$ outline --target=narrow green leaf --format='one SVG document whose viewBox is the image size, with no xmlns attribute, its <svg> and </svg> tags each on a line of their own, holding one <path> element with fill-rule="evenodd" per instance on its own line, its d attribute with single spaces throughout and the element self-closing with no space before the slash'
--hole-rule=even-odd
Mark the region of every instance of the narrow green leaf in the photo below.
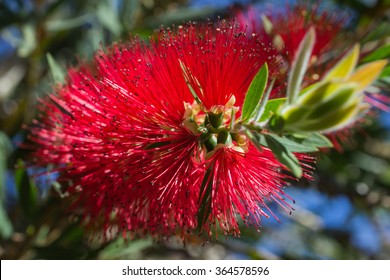
<svg viewBox="0 0 390 280">
<path fill-rule="evenodd" d="M 333 146 L 332 142 L 325 136 L 320 133 L 316 132 L 312 132 L 314 133 L 310 133 L 308 137 L 303 140 L 302 143 L 304 145 L 310 145 L 315 146 L 321 148 L 332 148 Z"/>
<path fill-rule="evenodd" d="M 249 139 L 254 146 L 260 151 L 264 150 L 262 148 L 262 147 L 260 134 L 257 132 L 253 132 L 248 129 L 246 129 L 245 132 L 245 134 Z"/>
<path fill-rule="evenodd" d="M 377 49 L 362 59 L 363 64 L 364 63 L 371 62 L 377 60 L 390 58 L 390 44 L 389 44 L 382 46 Z"/>
<path fill-rule="evenodd" d="M 66 31 L 77 28 L 85 24 L 94 20 L 95 20 L 95 15 L 91 13 L 87 13 L 80 16 L 75 17 L 66 19 L 65 18 L 49 20 L 45 21 L 45 27 L 47 31 L 56 33 Z"/>
<path fill-rule="evenodd" d="M 314 132 L 312 133 L 308 133 L 303 136 L 305 137 L 295 137 L 291 135 L 281 136 L 276 135 L 272 135 L 278 142 L 285 146 L 288 151 L 293 152 L 317 152 L 321 148 L 332 148 L 333 146 L 332 142 L 326 137 L 319 133 Z"/>
<path fill-rule="evenodd" d="M 280 115 L 283 119 L 285 125 L 290 125 L 299 122 L 306 117 L 307 112 L 308 114 L 308 109 L 306 106 L 298 105 L 290 105 L 285 107 L 284 107 Z"/>
<path fill-rule="evenodd" d="M 207 221 L 211 213 L 212 196 L 213 182 L 213 165 L 208 168 L 204 177 L 201 184 L 198 202 L 199 206 L 199 209 L 197 215 L 198 226 L 197 227 L 198 231 L 201 232 L 203 227 Z"/>
<path fill-rule="evenodd" d="M 242 110 L 242 114 L 241 117 L 244 124 L 251 116 L 254 112 L 263 95 L 267 83 L 268 77 L 268 67 L 266 63 L 265 63 L 258 72 L 255 76 L 250 85 L 246 94 Z"/>
<path fill-rule="evenodd" d="M 390 65 L 386 66 L 388 67 L 385 67 L 380 75 L 380 78 L 390 77 Z"/>
<path fill-rule="evenodd" d="M 331 82 L 321 82 L 323 81 L 316 83 L 309 86 L 305 88 L 301 91 L 297 100 L 297 103 L 304 105 L 311 106 L 315 105 L 321 102 L 329 93 Z"/>
<path fill-rule="evenodd" d="M 272 135 L 268 134 L 263 134 L 266 142 L 268 146 L 271 150 L 277 159 L 284 165 L 293 173 L 295 177 L 299 178 L 302 177 L 302 169 L 300 164 L 299 161 L 294 154 L 290 151 L 274 137 Z"/>
<path fill-rule="evenodd" d="M 355 82 L 359 85 L 358 86 L 357 90 L 360 91 L 364 90 L 367 87 L 373 83 L 378 77 L 380 75 L 387 64 L 387 60 L 379 60 L 365 64 L 361 66 L 349 77 L 348 81 L 351 82 Z"/>
<path fill-rule="evenodd" d="M 0 221 L 1 219 L 0 228 L 0 236 L 6 239 L 10 238 L 12 234 L 13 230 L 13 227 L 11 222 L 10 221 L 3 205 L 0 205 Z"/>
<path fill-rule="evenodd" d="M 35 185 L 33 180 L 29 177 L 25 168 L 23 161 L 19 160 L 17 164 L 18 168 L 15 171 L 15 182 L 17 187 L 18 197 L 19 202 L 24 214 L 27 218 L 32 219 L 36 212 L 37 200 L 38 196 L 37 193 L 37 189 Z"/>
<path fill-rule="evenodd" d="M 115 8 L 115 5 L 110 1 L 101 1 L 97 8 L 97 10 L 96 15 L 100 23 L 112 33 L 116 36 L 120 35 L 123 29 L 123 28 L 119 19 L 118 13 Z"/>
<path fill-rule="evenodd" d="M 288 78 L 287 87 L 287 99 L 289 104 L 295 103 L 294 102 L 299 93 L 303 78 L 309 64 L 311 55 L 314 47 L 315 39 L 315 32 L 314 28 L 310 28 L 301 42 L 299 46 L 293 62 L 291 68 Z"/>
<path fill-rule="evenodd" d="M 0 222 L 0 237 L 7 239 L 12 235 L 13 229 L 12 223 L 10 222 L 9 218 L 5 209 L 6 193 L 7 192 L 6 187 L 7 158 L 12 150 L 12 144 L 10 140 L 6 134 L 0 131 Z"/>
<path fill-rule="evenodd" d="M 48 62 L 52 78 L 54 82 L 59 83 L 63 83 L 65 79 L 65 73 L 61 67 L 55 60 L 50 53 L 47 53 L 46 55 Z"/>
<path fill-rule="evenodd" d="M 271 21 L 267 16 L 263 14 L 262 16 L 261 14 L 261 19 L 263 27 L 265 31 L 268 35 L 271 35 L 273 32 L 273 25 Z"/>
<path fill-rule="evenodd" d="M 158 148 L 168 145 L 172 143 L 171 141 L 162 141 L 160 142 L 156 142 L 149 144 L 145 147 L 146 150 Z"/>
<path fill-rule="evenodd" d="M 36 49 L 38 45 L 37 38 L 38 38 L 37 34 L 37 30 L 36 26 L 33 25 L 32 21 L 28 21 L 28 23 L 24 24 L 21 28 L 22 35 L 22 39 L 18 45 L 18 47 L 17 51 L 19 56 L 23 57 L 27 57 Z"/>
<path fill-rule="evenodd" d="M 203 105 L 199 97 L 196 92 L 192 86 L 190 82 L 190 77 L 193 77 L 199 86 L 200 90 L 202 90 L 200 85 L 198 81 L 195 77 L 192 76 L 192 74 L 189 68 L 179 59 L 180 66 L 182 70 L 183 76 L 188 87 L 192 95 L 197 103 L 201 106 L 203 106 Z"/>
<path fill-rule="evenodd" d="M 291 152 L 296 152 L 305 153 L 316 152 L 319 150 L 317 146 L 314 145 L 304 144 L 304 139 L 297 139 L 292 137 L 290 138 L 286 136 L 271 135 L 276 140 L 281 144 L 286 147 L 286 149 L 290 151 Z M 263 138 L 260 142 L 262 146 L 269 146 L 267 142 Z"/>
<path fill-rule="evenodd" d="M 344 107 L 342 106 L 347 106 L 351 103 L 363 97 L 363 95 L 355 91 L 357 84 L 345 84 L 345 87 L 340 87 L 338 91 L 331 96 L 330 98 L 325 101 L 314 107 L 306 117 L 308 120 L 322 118 L 329 114 L 333 114 L 335 110 Z"/>
<path fill-rule="evenodd" d="M 367 109 L 365 106 L 357 106 L 357 104 L 352 104 L 350 105 L 335 111 L 331 114 L 326 115 L 322 118 L 309 122 L 300 123 L 295 126 L 296 131 L 304 131 L 308 132 L 313 131 L 319 131 L 326 132 L 333 131 L 339 128 L 344 126 L 350 122 L 352 122 L 356 117 L 356 116 L 360 114 L 362 110 Z"/>
</svg>

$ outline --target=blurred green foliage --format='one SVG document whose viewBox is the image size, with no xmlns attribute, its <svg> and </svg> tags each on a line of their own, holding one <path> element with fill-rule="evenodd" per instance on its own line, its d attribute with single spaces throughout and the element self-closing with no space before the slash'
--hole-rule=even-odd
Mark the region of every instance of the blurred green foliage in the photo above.
<svg viewBox="0 0 390 280">
<path fill-rule="evenodd" d="M 390 221 L 378 226 L 381 250 L 373 252 L 367 252 L 352 242 L 350 232 L 321 226 L 321 218 L 309 209 L 299 208 L 290 216 L 281 218 L 282 224 L 266 224 L 260 234 L 250 228 L 242 227 L 242 237 L 237 239 L 221 237 L 218 241 L 207 242 L 196 235 L 184 244 L 174 238 L 157 242 L 148 238 L 100 240 L 92 237 L 78 222 L 77 218 L 67 213 L 67 202 L 61 198 L 61 193 L 55 181 L 47 192 L 39 188 L 21 159 L 26 157 L 26 152 L 17 146 L 26 135 L 22 124 L 31 122 L 36 112 L 37 98 L 49 92 L 53 81 L 62 81 L 64 69 L 76 65 L 78 61 L 89 59 L 95 51 L 115 41 L 128 39 L 131 34 L 146 38 L 161 25 L 180 24 L 184 21 L 205 19 L 220 15 L 227 15 L 231 9 L 219 9 L 211 7 L 193 8 L 183 0 L 145 0 L 101 1 L 53 0 L 0 0 L 0 33 L 2 39 L 0 53 L 0 258 L 6 259 L 191 259 L 250 258 L 254 259 L 283 258 L 290 259 L 305 258 L 357 259 L 378 258 L 390 258 Z M 390 140 L 385 128 L 373 117 L 372 125 L 355 134 L 352 145 L 348 145 L 344 152 L 332 151 L 320 156 L 314 182 L 301 182 L 296 188 L 303 190 L 313 189 L 326 197 L 346 197 L 357 213 L 362 213 L 375 224 L 390 216 Z M 358 36 L 371 28 L 363 37 L 367 46 L 385 44 L 390 39 L 390 1 L 377 1 L 372 5 L 363 4 L 367 1 L 339 1 L 340 4 L 354 10 Z M 283 245 L 285 250 L 272 250 L 266 245 L 276 241 Z M 383 79 L 381 83 L 390 88 L 389 80 Z"/>
</svg>

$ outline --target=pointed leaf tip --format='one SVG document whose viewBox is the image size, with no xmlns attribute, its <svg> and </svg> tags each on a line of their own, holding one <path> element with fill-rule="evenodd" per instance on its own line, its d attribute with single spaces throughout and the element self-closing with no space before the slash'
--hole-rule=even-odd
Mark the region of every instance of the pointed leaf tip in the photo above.
<svg viewBox="0 0 390 280">
<path fill-rule="evenodd" d="M 335 79 L 344 79 L 349 78 L 352 73 L 356 67 L 359 58 L 360 48 L 359 44 L 355 44 L 353 48 L 348 53 L 344 55 L 338 63 L 332 68 L 329 71 L 324 78 L 323 81 L 329 81 Z"/>
<path fill-rule="evenodd" d="M 46 55 L 50 71 L 53 81 L 57 83 L 63 83 L 65 79 L 65 72 L 62 68 L 56 61 L 50 53 L 47 53 Z"/>
<path fill-rule="evenodd" d="M 201 87 L 198 80 L 197 81 L 196 77 L 192 76 L 192 74 L 189 68 L 179 59 L 178 59 L 182 72 L 183 76 L 188 87 L 194 99 L 198 104 L 198 105 L 203 106 L 203 104 L 201 100 L 192 86 L 190 80 L 191 82 L 191 77 L 195 80 L 199 88 L 201 89 Z"/>
</svg>

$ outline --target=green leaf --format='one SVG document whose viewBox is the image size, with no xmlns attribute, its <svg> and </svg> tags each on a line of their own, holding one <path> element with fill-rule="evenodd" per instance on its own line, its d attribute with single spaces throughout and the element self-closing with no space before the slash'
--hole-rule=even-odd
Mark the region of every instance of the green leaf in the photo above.
<svg viewBox="0 0 390 280">
<path fill-rule="evenodd" d="M 329 139 L 319 133 L 308 133 L 303 136 L 298 138 L 291 135 L 280 136 L 276 135 L 272 135 L 272 137 L 285 147 L 288 151 L 293 152 L 307 153 L 314 152 L 318 152 L 320 148 L 330 148 L 334 146 Z M 260 143 L 264 146 L 268 146 L 267 142 L 261 140 Z"/>
<path fill-rule="evenodd" d="M 63 83 L 65 79 L 65 73 L 62 68 L 55 60 L 50 53 L 47 53 L 46 55 L 48 62 L 52 78 L 54 82 L 59 83 Z"/>
<path fill-rule="evenodd" d="M 380 47 L 362 59 L 363 64 L 364 63 L 371 62 L 377 60 L 390 58 L 390 44 L 386 44 L 388 45 L 382 46 Z"/>
<path fill-rule="evenodd" d="M 386 66 L 388 67 L 385 67 L 380 75 L 380 78 L 390 77 L 390 65 Z"/>
<path fill-rule="evenodd" d="M 3 205 L 0 205 L 0 221 L 1 219 L 0 228 L 0 236 L 6 239 L 9 239 L 11 236 L 13 232 L 13 227 L 11 222 L 10 221 Z"/>
<path fill-rule="evenodd" d="M 271 150 L 280 163 L 284 165 L 293 173 L 295 177 L 300 178 L 302 177 L 302 169 L 300 164 L 299 161 L 294 154 L 290 151 L 282 144 L 272 135 L 268 134 L 263 134 L 263 135 L 268 146 Z"/>
<path fill-rule="evenodd" d="M 287 99 L 289 104 L 293 104 L 300 91 L 300 89 L 303 79 L 305 73 L 308 67 L 310 60 L 311 55 L 314 47 L 315 39 L 315 32 L 314 28 L 310 28 L 301 42 L 299 46 L 293 62 L 291 68 L 288 78 L 287 87 Z"/>
<path fill-rule="evenodd" d="M 145 147 L 146 150 L 158 148 L 168 145 L 172 143 L 171 141 L 162 141 L 160 142 L 156 142 L 149 144 Z"/>
<path fill-rule="evenodd" d="M 121 237 L 115 240 L 111 243 L 106 246 L 103 250 L 99 252 L 99 259 L 104 259 L 108 260 L 119 259 L 127 260 L 134 259 L 141 259 L 143 255 L 143 250 L 155 246 L 155 243 L 153 243 L 153 238 L 147 237 L 140 239 L 132 239 L 131 242 L 127 242 L 130 241 Z"/>
<path fill-rule="evenodd" d="M 256 132 L 252 132 L 251 130 L 247 129 L 246 128 L 245 133 L 246 135 L 254 146 L 260 151 L 264 150 L 262 149 L 261 138 L 260 133 Z"/>
<path fill-rule="evenodd" d="M 264 110 L 259 120 L 255 120 L 259 122 L 265 121 L 271 117 L 271 115 L 275 114 L 282 105 L 285 104 L 286 100 L 286 98 L 276 98 L 278 99 L 274 99 L 268 100 L 268 101 L 265 105 Z"/>
<path fill-rule="evenodd" d="M 333 146 L 332 142 L 325 136 L 320 133 L 316 132 L 313 132 L 309 134 L 307 138 L 306 138 L 300 143 L 303 145 L 309 145 L 314 146 L 320 148 L 332 148 Z"/>
<path fill-rule="evenodd" d="M 17 188 L 19 202 L 24 214 L 27 218 L 32 219 L 36 212 L 37 200 L 38 196 L 37 193 L 37 189 L 35 185 L 33 180 L 29 177 L 25 168 L 23 161 L 19 160 L 17 164 L 17 168 L 14 175 Z"/>
<path fill-rule="evenodd" d="M 94 15 L 89 13 L 90 14 L 86 14 L 76 17 L 67 19 L 63 18 L 59 19 L 49 20 L 45 22 L 45 28 L 50 32 L 60 32 L 67 31 L 73 29 L 78 28 L 94 20 Z"/>
<path fill-rule="evenodd" d="M 100 23 L 112 33 L 116 36 L 119 36 L 121 33 L 123 28 L 119 19 L 118 13 L 116 12 L 115 5 L 110 1 L 102 1 L 98 6 L 96 15 Z"/>
<path fill-rule="evenodd" d="M 323 81 L 329 81 L 335 79 L 347 79 L 352 73 L 356 67 L 359 58 L 360 48 L 358 44 L 356 44 L 351 51 L 350 51 L 332 68 L 329 71 L 323 79 Z"/>
<path fill-rule="evenodd" d="M 199 232 L 201 232 L 203 227 L 207 221 L 211 213 L 212 196 L 213 180 L 213 165 L 208 168 L 204 177 L 201 184 L 198 202 L 199 206 L 199 209 L 197 215 L 198 227 L 197 227 Z"/>
<path fill-rule="evenodd" d="M 257 121 L 256 120 L 260 119 L 264 112 L 266 105 L 269 100 L 270 95 L 272 91 L 276 78 L 274 78 L 271 82 L 268 88 L 260 102 L 256 108 L 255 107 L 254 113 L 256 113 L 254 117 L 251 118 L 251 122 L 253 120 Z"/>
<path fill-rule="evenodd" d="M 200 99 L 196 92 L 192 86 L 190 81 L 191 79 L 191 77 L 196 81 L 199 88 L 202 92 L 202 89 L 198 80 L 192 74 L 189 68 L 179 59 L 180 66 L 182 70 L 183 76 L 188 87 L 193 97 L 197 103 L 201 106 L 203 106 L 203 104 Z"/>
<path fill-rule="evenodd" d="M 319 82 L 311 85 L 305 88 L 301 91 L 297 100 L 297 103 L 304 105 L 311 106 L 315 105 L 319 103 L 329 94 L 330 88 L 330 87 L 332 83 L 328 81 L 329 82 Z"/>
<path fill-rule="evenodd" d="M 299 123 L 295 126 L 296 131 L 307 131 L 305 132 L 314 131 L 319 131 L 326 132 L 333 131 L 351 122 L 355 119 L 357 115 L 361 114 L 362 110 L 368 109 L 364 106 L 357 106 L 357 104 L 352 104 L 349 106 L 347 106 L 335 111 L 331 114 L 326 115 L 322 118 L 314 120 L 309 122 Z"/>
<path fill-rule="evenodd" d="M 28 24 L 23 25 L 21 29 L 23 38 L 18 45 L 18 55 L 22 57 L 27 57 L 32 54 L 32 52 L 36 49 L 38 44 L 37 39 L 38 37 L 36 33 L 36 26 L 35 26 L 31 23 L 26 23 Z"/>
<path fill-rule="evenodd" d="M 273 25 L 271 21 L 267 16 L 263 14 L 262 16 L 261 14 L 261 19 L 263 27 L 265 31 L 268 35 L 271 35 L 273 33 L 273 29 L 274 29 Z"/>
<path fill-rule="evenodd" d="M 244 124 L 251 117 L 259 103 L 262 97 L 267 83 L 268 77 L 268 67 L 266 62 L 260 69 L 250 84 L 244 100 L 241 117 Z"/>
<path fill-rule="evenodd" d="M 12 149 L 12 144 L 10 140 L 6 134 L 0 131 L 0 222 L 0 236 L 6 239 L 10 238 L 12 234 L 13 230 L 13 226 L 8 217 L 5 207 L 4 203 L 6 199 L 6 181 L 7 163 L 7 159 Z"/>
<path fill-rule="evenodd" d="M 333 93 L 333 96 L 319 104 L 318 106 L 314 107 L 306 117 L 308 121 L 317 119 L 322 118 L 329 114 L 333 114 L 335 110 L 344 107 L 342 106 L 347 106 L 351 103 L 359 99 L 359 96 L 363 95 L 355 91 L 357 85 L 353 83 L 347 83 L 343 86 L 339 88 L 337 92 Z"/>
<path fill-rule="evenodd" d="M 379 60 L 365 64 L 361 66 L 349 77 L 348 81 L 351 82 L 355 82 L 359 85 L 358 86 L 357 90 L 360 91 L 364 90 L 367 87 L 373 83 L 379 76 L 380 75 L 387 64 L 387 60 Z"/>
</svg>

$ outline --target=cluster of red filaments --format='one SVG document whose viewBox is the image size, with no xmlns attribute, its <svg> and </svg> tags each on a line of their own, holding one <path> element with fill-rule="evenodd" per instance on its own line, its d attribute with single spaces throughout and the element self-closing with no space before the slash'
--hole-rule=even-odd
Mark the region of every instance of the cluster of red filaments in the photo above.
<svg viewBox="0 0 390 280">
<path fill-rule="evenodd" d="M 279 71 L 278 53 L 272 46 L 261 41 L 257 35 L 247 34 L 235 22 L 220 22 L 218 26 L 190 24 L 174 31 L 163 30 L 147 44 L 136 40 L 115 45 L 105 52 L 101 51 L 95 56 L 93 69 L 84 65 L 76 70 L 70 70 L 67 82 L 42 102 L 42 114 L 31 130 L 30 140 L 36 144 L 35 161 L 40 166 L 52 165 L 60 174 L 59 180 L 72 198 L 74 210 L 81 214 L 91 228 L 99 228 L 104 234 L 111 229 L 121 232 L 163 237 L 175 234 L 186 235 L 198 229 L 211 235 L 215 232 L 239 235 L 240 220 L 259 229 L 262 218 L 272 215 L 268 203 L 275 202 L 290 211 L 283 185 L 288 176 L 281 171 L 284 167 L 268 149 L 258 150 L 241 134 L 232 129 L 235 117 L 239 115 L 248 87 L 261 66 L 266 62 L 269 66 L 269 76 L 274 77 Z M 202 201 L 207 201 L 208 216 L 199 224 L 199 214 Z M 206 176 L 210 180 L 208 197 L 202 191 L 202 181 Z M 185 80 L 181 63 L 188 68 L 195 79 Z M 199 98 L 195 103 L 188 82 Z"/>
</svg>

